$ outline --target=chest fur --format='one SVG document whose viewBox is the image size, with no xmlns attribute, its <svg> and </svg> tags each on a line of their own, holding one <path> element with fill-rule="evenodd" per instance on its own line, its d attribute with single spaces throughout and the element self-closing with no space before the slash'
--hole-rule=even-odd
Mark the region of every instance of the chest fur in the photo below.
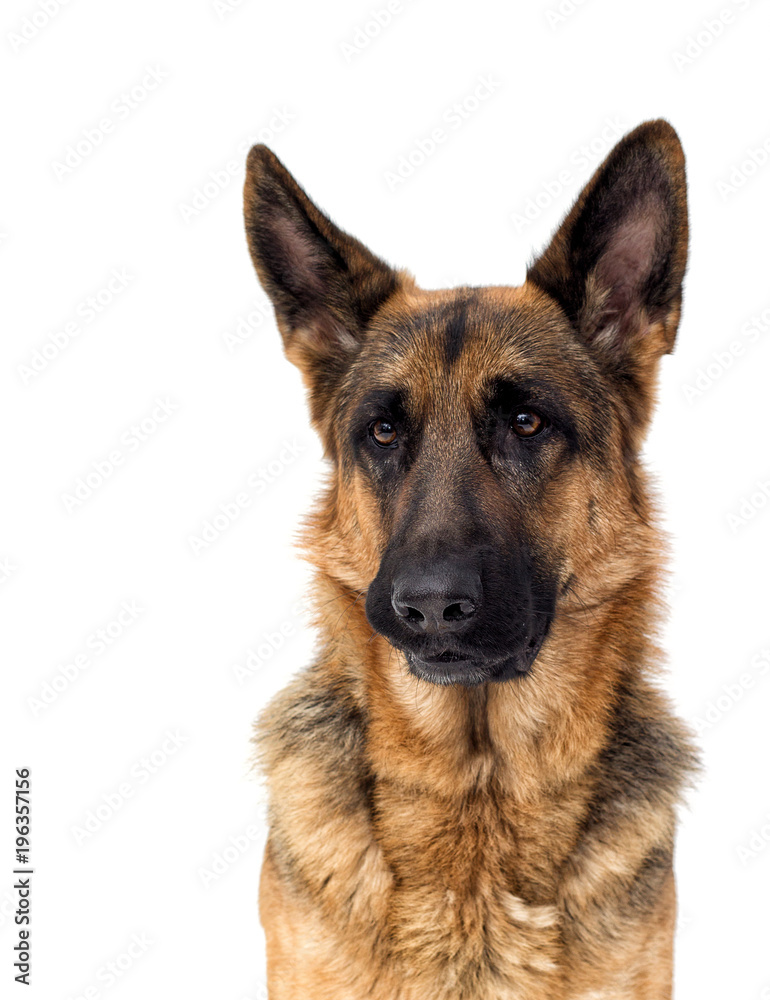
<svg viewBox="0 0 770 1000">
<path fill-rule="evenodd" d="M 393 957 L 405 969 L 413 970 L 410 978 L 433 984 L 437 996 L 494 996 L 515 998 L 535 996 L 558 980 L 561 945 L 561 918 L 558 907 L 559 868 L 576 833 L 576 822 L 567 820 L 571 808 L 565 805 L 557 822 L 557 811 L 517 807 L 488 787 L 464 796 L 449 799 L 414 793 L 384 783 L 375 791 L 373 832 L 392 880 L 386 919 Z"/>
<path fill-rule="evenodd" d="M 666 722 L 657 728 L 625 721 L 618 739 L 582 778 L 558 785 L 544 781 L 538 795 L 516 793 L 517 774 L 488 761 L 458 790 L 449 783 L 438 793 L 435 781 L 405 781 L 376 767 L 370 755 L 366 724 L 353 699 L 340 698 L 339 689 L 288 690 L 272 708 L 270 729 L 261 733 L 264 762 L 271 789 L 271 862 L 281 894 L 301 914 L 289 921 L 303 950 L 316 949 L 307 960 L 309 982 L 318 982 L 319 969 L 333 969 L 329 996 L 339 1000 L 429 1000 L 559 1000 L 575 987 L 579 970 L 593 984 L 595 968 L 613 965 L 607 976 L 624 975 L 625 954 L 636 948 L 643 955 L 643 934 L 670 871 L 673 800 L 678 790 L 678 743 Z M 300 967 L 296 953 L 289 964 Z"/>
<path fill-rule="evenodd" d="M 276 815 L 274 842 L 286 876 L 306 898 L 317 919 L 335 928 L 333 952 L 348 955 L 346 967 L 359 992 L 386 974 L 396 978 L 404 1000 L 429 996 L 434 1000 L 493 998 L 497 1000 L 523 1000 L 559 996 L 563 950 L 562 915 L 559 908 L 560 872 L 581 825 L 578 797 L 561 797 L 558 805 L 522 807 L 486 788 L 465 796 L 446 799 L 376 780 L 356 798 L 338 774 L 338 782 L 311 782 L 320 795 L 313 803 L 304 795 L 289 814 L 290 827 Z M 298 821 L 299 815 L 307 815 L 307 825 Z"/>
</svg>

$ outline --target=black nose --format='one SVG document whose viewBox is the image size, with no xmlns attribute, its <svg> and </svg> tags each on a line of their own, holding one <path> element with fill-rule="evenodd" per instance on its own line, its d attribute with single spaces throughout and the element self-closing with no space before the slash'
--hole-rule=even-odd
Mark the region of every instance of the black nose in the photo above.
<svg viewBox="0 0 770 1000">
<path fill-rule="evenodd" d="M 480 609 L 482 596 L 481 579 L 476 571 L 454 562 L 444 562 L 403 572 L 395 579 L 392 590 L 391 603 L 397 615 L 414 631 L 432 634 L 459 630 L 465 627 L 469 621 Z"/>
</svg>

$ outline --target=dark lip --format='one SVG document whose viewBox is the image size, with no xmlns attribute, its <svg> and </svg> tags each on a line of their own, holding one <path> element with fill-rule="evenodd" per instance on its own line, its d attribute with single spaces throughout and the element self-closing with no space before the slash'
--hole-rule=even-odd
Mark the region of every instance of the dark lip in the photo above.
<svg viewBox="0 0 770 1000">
<path fill-rule="evenodd" d="M 441 686 L 457 686 L 472 687 L 498 680 L 505 680 L 525 675 L 529 671 L 530 662 L 522 665 L 517 657 L 507 657 L 492 660 L 467 658 L 454 658 L 450 660 L 420 657 L 405 651 L 407 663 L 411 672 L 420 679 Z"/>
<path fill-rule="evenodd" d="M 528 674 L 533 663 L 539 653 L 545 638 L 545 634 L 530 639 L 524 649 L 513 655 L 491 658 L 481 658 L 467 655 L 463 652 L 448 649 L 433 655 L 419 655 L 406 649 L 402 649 L 411 672 L 420 679 L 442 686 L 453 685 L 471 687 L 494 681 L 505 681 L 524 677 Z"/>
<path fill-rule="evenodd" d="M 440 686 L 475 686 L 485 683 L 490 680 L 490 665 L 484 661 L 465 659 L 442 660 L 436 657 L 430 658 L 422 658 L 406 651 L 405 654 L 410 671 L 418 678 Z"/>
<path fill-rule="evenodd" d="M 422 662 L 430 665 L 447 664 L 455 664 L 473 662 L 473 658 L 451 650 L 446 650 L 434 655 L 425 655 L 417 657 L 416 654 L 407 654 L 413 655 Z"/>
</svg>

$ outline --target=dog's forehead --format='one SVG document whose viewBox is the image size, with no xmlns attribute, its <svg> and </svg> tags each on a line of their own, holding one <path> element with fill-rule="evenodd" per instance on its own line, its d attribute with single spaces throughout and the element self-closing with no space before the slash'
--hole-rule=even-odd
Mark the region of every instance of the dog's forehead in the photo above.
<svg viewBox="0 0 770 1000">
<path fill-rule="evenodd" d="M 564 315 L 546 296 L 526 285 L 519 287 L 462 288 L 437 291 L 414 290 L 396 297 L 379 316 L 353 373 L 356 396 L 367 389 L 399 391 L 422 410 L 441 398 L 442 403 L 459 402 L 471 407 L 481 402 L 490 385 L 500 381 L 548 381 L 567 389 L 572 382 L 571 373 L 585 364 L 585 352 L 573 339 Z"/>
</svg>

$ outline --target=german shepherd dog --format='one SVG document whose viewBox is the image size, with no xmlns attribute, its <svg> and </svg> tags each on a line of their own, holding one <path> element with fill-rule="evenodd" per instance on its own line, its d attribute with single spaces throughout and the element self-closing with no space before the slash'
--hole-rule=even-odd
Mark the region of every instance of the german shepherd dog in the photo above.
<svg viewBox="0 0 770 1000">
<path fill-rule="evenodd" d="M 662 120 L 644 123 L 620 141 L 587 184 L 545 251 L 529 266 L 523 286 L 422 290 L 408 273 L 390 267 L 321 213 L 271 151 L 256 145 L 247 157 L 245 231 L 256 272 L 275 309 L 287 356 L 303 374 L 312 422 L 321 437 L 330 468 L 329 482 L 307 524 L 304 547 L 317 570 L 313 599 L 320 645 L 316 661 L 273 700 L 258 723 L 257 742 L 269 789 L 269 835 L 261 880 L 260 911 L 267 939 L 269 997 L 276 1000 L 657 1000 L 671 997 L 675 895 L 672 861 L 678 801 L 696 762 L 688 733 L 655 683 L 662 545 L 640 451 L 653 408 L 659 359 L 674 348 L 689 241 L 684 158 L 677 133 Z"/>
</svg>

